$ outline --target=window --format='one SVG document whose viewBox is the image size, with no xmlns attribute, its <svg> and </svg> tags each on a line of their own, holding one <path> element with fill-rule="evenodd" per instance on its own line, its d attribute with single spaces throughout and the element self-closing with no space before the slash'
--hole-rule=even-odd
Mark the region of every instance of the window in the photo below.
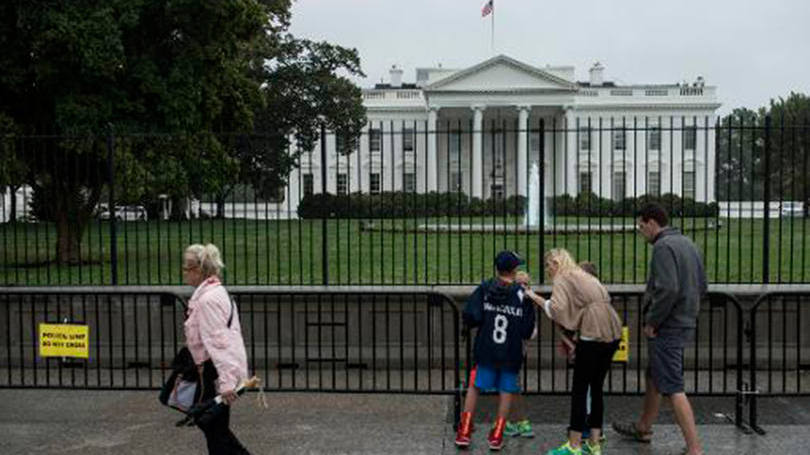
<svg viewBox="0 0 810 455">
<path fill-rule="evenodd" d="M 382 131 L 378 128 L 371 128 L 369 131 L 369 140 L 370 152 L 374 152 L 378 153 L 381 151 L 382 141 Z"/>
<path fill-rule="evenodd" d="M 613 131 L 613 140 L 614 150 L 626 150 L 626 130 L 622 127 Z"/>
<path fill-rule="evenodd" d="M 647 194 L 653 196 L 660 196 L 661 184 L 661 175 L 660 171 L 649 171 L 647 175 Z"/>
<path fill-rule="evenodd" d="M 416 174 L 412 172 L 407 172 L 403 174 L 403 191 L 408 192 L 416 192 Z"/>
<path fill-rule="evenodd" d="M 617 171 L 613 173 L 613 199 L 616 201 L 621 201 L 625 199 L 626 195 L 626 172 L 622 171 Z"/>
<path fill-rule="evenodd" d="M 348 175 L 345 173 L 338 173 L 337 178 L 337 195 L 348 195 Z"/>
<path fill-rule="evenodd" d="M 461 145 L 461 132 L 457 130 L 450 133 L 449 148 L 449 160 L 451 164 L 457 165 L 460 159 Z"/>
<path fill-rule="evenodd" d="M 503 133 L 502 131 L 496 131 L 493 136 L 493 164 L 492 177 L 498 177 L 502 178 L 504 175 L 504 162 L 505 158 L 504 154 Z"/>
<path fill-rule="evenodd" d="M 314 192 L 314 185 L 313 174 L 309 173 L 305 173 L 303 176 L 303 190 L 304 196 L 311 196 Z"/>
<path fill-rule="evenodd" d="M 501 184 L 492 184 L 490 188 L 490 192 L 492 200 L 493 199 L 500 200 L 504 199 L 504 194 L 503 185 Z"/>
<path fill-rule="evenodd" d="M 450 187 L 450 191 L 455 192 L 462 192 L 462 172 L 452 172 L 451 175 Z"/>
<path fill-rule="evenodd" d="M 408 152 L 414 152 L 415 134 L 415 130 L 409 127 L 405 127 L 402 131 L 403 151 Z"/>
<path fill-rule="evenodd" d="M 529 152 L 540 152 L 540 133 L 536 131 L 532 131 L 529 135 Z"/>
<path fill-rule="evenodd" d="M 381 186 L 380 177 L 380 173 L 376 172 L 372 172 L 370 175 L 370 193 L 375 194 L 379 194 Z"/>
<path fill-rule="evenodd" d="M 687 150 L 695 150 L 696 146 L 696 142 L 697 132 L 695 126 L 689 126 L 684 128 L 684 148 Z"/>
<path fill-rule="evenodd" d="M 658 127 L 651 127 L 648 131 L 647 135 L 648 145 L 648 150 L 660 150 L 661 146 L 661 129 Z"/>
<path fill-rule="evenodd" d="M 272 188 L 267 200 L 268 202 L 275 203 L 281 203 L 285 201 L 285 197 L 286 189 L 283 185 L 279 185 L 279 186 Z"/>
<path fill-rule="evenodd" d="M 357 150 L 358 144 L 356 138 L 350 138 L 344 135 L 336 134 L 336 147 L 338 153 L 344 155 L 349 154 Z"/>
<path fill-rule="evenodd" d="M 591 128 L 580 128 L 579 133 L 579 142 L 580 150 L 591 150 L 591 135 L 592 133 Z"/>
<path fill-rule="evenodd" d="M 592 192 L 592 172 L 579 172 L 579 193 Z"/>
<path fill-rule="evenodd" d="M 696 176 L 694 171 L 685 171 L 683 174 L 683 198 L 688 199 L 694 200 L 696 196 L 695 192 L 696 182 Z"/>
</svg>

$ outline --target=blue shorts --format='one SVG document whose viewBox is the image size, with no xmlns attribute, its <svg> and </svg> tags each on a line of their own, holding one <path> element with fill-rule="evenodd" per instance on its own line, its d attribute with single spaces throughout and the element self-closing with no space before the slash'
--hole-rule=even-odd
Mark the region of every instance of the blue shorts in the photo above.
<svg viewBox="0 0 810 455">
<path fill-rule="evenodd" d="M 474 384 L 479 390 L 484 391 L 494 390 L 506 393 L 520 393 L 520 389 L 518 372 L 478 365 L 475 368 L 475 373 Z"/>
</svg>

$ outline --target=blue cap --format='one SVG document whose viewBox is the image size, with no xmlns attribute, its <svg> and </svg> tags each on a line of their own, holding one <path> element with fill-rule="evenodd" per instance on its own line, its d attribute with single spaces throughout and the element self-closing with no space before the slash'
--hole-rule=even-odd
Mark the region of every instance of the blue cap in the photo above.
<svg viewBox="0 0 810 455">
<path fill-rule="evenodd" d="M 497 254 L 494 263 L 496 268 L 500 273 L 506 272 L 510 272 L 520 265 L 525 264 L 525 262 L 516 252 L 512 251 L 502 251 Z"/>
</svg>

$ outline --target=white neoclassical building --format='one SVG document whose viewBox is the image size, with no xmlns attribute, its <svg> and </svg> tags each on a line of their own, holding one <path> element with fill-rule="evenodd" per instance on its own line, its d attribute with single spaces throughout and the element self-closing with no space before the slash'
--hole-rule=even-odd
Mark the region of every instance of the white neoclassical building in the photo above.
<svg viewBox="0 0 810 455">
<path fill-rule="evenodd" d="M 537 162 L 542 174 L 543 190 L 547 196 L 591 191 L 602 197 L 616 199 L 647 194 L 673 193 L 702 201 L 714 201 L 715 131 L 717 103 L 714 87 L 705 85 L 702 79 L 665 85 L 626 85 L 604 80 L 604 68 L 598 63 L 590 68 L 588 81 L 576 81 L 573 66 L 534 66 L 500 54 L 467 69 L 417 68 L 414 83 L 403 83 L 403 71 L 393 66 L 387 82 L 362 91 L 369 123 L 355 151 L 349 154 L 336 153 L 341 138 L 327 135 L 325 160 L 321 159 L 320 146 L 302 155 L 299 168 L 292 173 L 279 209 L 294 215 L 299 200 L 308 193 L 322 190 L 322 175 L 326 175 L 325 190 L 331 193 L 398 191 L 461 191 L 478 198 L 505 197 L 515 194 L 527 195 L 529 169 Z"/>
</svg>

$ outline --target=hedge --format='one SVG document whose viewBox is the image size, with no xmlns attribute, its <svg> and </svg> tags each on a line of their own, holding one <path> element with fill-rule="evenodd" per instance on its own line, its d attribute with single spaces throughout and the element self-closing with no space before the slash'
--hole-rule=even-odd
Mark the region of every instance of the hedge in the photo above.
<svg viewBox="0 0 810 455">
<path fill-rule="evenodd" d="M 602 216 L 633 217 L 638 209 L 648 203 L 657 203 L 663 206 L 672 218 L 689 217 L 715 217 L 719 212 L 719 205 L 715 202 L 708 203 L 697 202 L 690 198 L 681 198 L 675 194 L 669 193 L 658 196 L 643 195 L 637 198 L 630 197 L 619 201 L 604 198 L 600 198 L 591 192 L 580 193 L 580 194 L 573 198 L 569 195 L 561 195 L 554 198 L 553 211 L 558 216 Z"/>
<path fill-rule="evenodd" d="M 505 199 L 494 199 L 482 200 L 457 192 L 438 193 L 434 192 L 423 194 L 400 192 L 384 192 L 379 194 L 353 193 L 348 195 L 314 194 L 305 196 L 297 208 L 299 217 L 305 219 L 335 218 L 358 219 L 376 218 L 381 219 L 447 216 L 523 216 L 527 199 L 523 196 L 511 196 Z M 633 217 L 638 208 L 649 202 L 658 202 L 669 211 L 671 217 L 715 217 L 719 211 L 719 204 L 698 202 L 669 193 L 657 197 L 645 195 L 638 198 L 628 198 L 618 201 L 599 197 L 590 192 L 575 196 L 563 195 L 554 197 L 552 207 L 556 216 L 602 216 Z"/>
<path fill-rule="evenodd" d="M 469 197 L 463 193 L 455 192 L 438 193 L 434 192 L 423 194 L 400 192 L 384 192 L 379 194 L 353 193 L 349 195 L 317 194 L 305 196 L 298 207 L 298 216 L 305 219 L 330 218 L 351 218 L 355 219 L 376 218 L 402 218 L 448 216 L 467 216 L 514 215 L 519 216 L 523 215 L 526 197 L 520 196 L 511 196 L 504 200 L 498 199 L 483 200 Z"/>
</svg>

